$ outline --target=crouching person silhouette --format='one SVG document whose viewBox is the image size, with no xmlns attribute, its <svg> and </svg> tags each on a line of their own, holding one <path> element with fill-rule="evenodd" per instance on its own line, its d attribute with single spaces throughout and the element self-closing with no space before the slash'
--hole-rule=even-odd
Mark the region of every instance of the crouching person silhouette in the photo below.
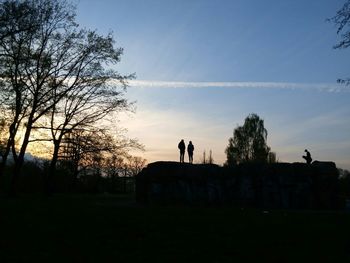
<svg viewBox="0 0 350 263">
<path fill-rule="evenodd" d="M 189 163 L 193 164 L 191 163 L 193 163 L 193 158 L 194 144 L 193 146 L 192 141 L 189 141 L 189 143 L 187 149 L 188 154 L 189 158 Z"/>
<path fill-rule="evenodd" d="M 184 156 L 186 148 L 185 144 L 183 139 L 179 142 L 178 147 L 179 151 L 180 149 L 180 163 L 183 163 L 184 161 Z"/>
<path fill-rule="evenodd" d="M 306 161 L 307 164 L 311 164 L 312 160 L 310 152 L 306 149 L 305 148 L 306 155 L 304 156 L 302 156 Z"/>
</svg>

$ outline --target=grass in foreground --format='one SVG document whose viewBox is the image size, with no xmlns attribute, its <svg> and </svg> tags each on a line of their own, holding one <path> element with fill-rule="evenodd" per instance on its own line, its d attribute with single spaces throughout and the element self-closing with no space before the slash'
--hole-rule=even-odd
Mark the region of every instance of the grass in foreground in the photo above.
<svg viewBox="0 0 350 263">
<path fill-rule="evenodd" d="M 0 262 L 130 262 L 299 262 L 350 262 L 350 214 L 338 212 L 300 211 L 270 211 L 266 213 L 257 209 L 247 209 L 219 207 L 144 207 L 133 205 L 129 197 L 105 195 L 96 196 L 60 195 L 49 198 L 32 197 L 11 199 L 0 199 Z"/>
</svg>

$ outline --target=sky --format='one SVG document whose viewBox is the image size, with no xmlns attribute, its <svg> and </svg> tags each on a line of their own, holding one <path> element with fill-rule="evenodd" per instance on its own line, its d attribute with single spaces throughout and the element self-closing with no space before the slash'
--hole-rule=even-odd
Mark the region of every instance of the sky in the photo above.
<svg viewBox="0 0 350 263">
<path fill-rule="evenodd" d="M 122 60 L 115 68 L 122 74 L 135 73 L 136 79 L 130 82 L 126 98 L 136 102 L 137 109 L 135 114 L 119 115 L 120 124 L 128 129 L 128 135 L 139 139 L 145 146 L 145 152 L 136 153 L 151 162 L 161 160 L 177 161 L 179 157 L 177 145 L 180 140 L 192 141 L 195 147 L 194 160 L 199 162 L 203 154 L 212 150 L 214 161 L 219 164 L 225 163 L 225 150 L 234 128 L 243 124 L 245 118 L 251 113 L 257 113 L 264 121 L 268 134 L 267 143 L 282 162 L 302 162 L 303 149 L 309 149 L 314 160 L 336 162 L 338 167 L 350 169 L 350 88 L 337 84 L 336 79 L 350 77 L 350 49 L 336 50 L 332 48 L 341 39 L 336 33 L 336 27 L 325 19 L 332 17 L 343 4 L 344 0 L 202 0 L 99 0 L 79 0 L 77 4 L 77 21 L 83 27 L 97 30 L 101 35 L 112 31 L 116 41 L 116 46 L 125 48 Z"/>
</svg>

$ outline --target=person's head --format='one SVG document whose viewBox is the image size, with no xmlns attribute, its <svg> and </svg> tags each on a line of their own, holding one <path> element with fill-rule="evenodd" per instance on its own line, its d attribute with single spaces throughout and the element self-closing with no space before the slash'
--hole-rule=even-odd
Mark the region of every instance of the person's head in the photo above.
<svg viewBox="0 0 350 263">
<path fill-rule="evenodd" d="M 189 144 L 192 144 L 192 141 L 189 141 Z"/>
<path fill-rule="evenodd" d="M 308 152 L 307 148 L 306 150 L 305 148 L 305 152 Z"/>
</svg>

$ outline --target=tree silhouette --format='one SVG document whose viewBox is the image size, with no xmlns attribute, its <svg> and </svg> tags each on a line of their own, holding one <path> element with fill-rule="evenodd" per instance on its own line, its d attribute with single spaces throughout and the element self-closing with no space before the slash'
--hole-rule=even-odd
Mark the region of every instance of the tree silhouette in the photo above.
<svg viewBox="0 0 350 263">
<path fill-rule="evenodd" d="M 6 89 L 2 89 L 0 97 L 6 98 L 7 110 L 13 113 L 12 119 L 9 126 L 9 137 L 2 163 L 3 168 L 11 147 L 15 162 L 12 184 L 12 192 L 15 192 L 15 185 L 23 164 L 27 147 L 31 140 L 32 131 L 45 117 L 52 116 L 56 117 L 60 113 L 65 113 L 54 119 L 51 132 L 56 152 L 63 135 L 84 122 L 91 124 L 93 118 L 98 119 L 111 109 L 122 109 L 125 105 L 125 101 L 120 97 L 120 93 L 113 88 L 117 85 L 108 85 L 109 81 L 113 79 L 125 86 L 125 82 L 130 76 L 121 76 L 115 70 L 107 69 L 105 66 L 118 63 L 123 50 L 115 47 L 112 35 L 102 36 L 93 31 L 80 29 L 75 21 L 75 7 L 63 0 L 59 1 L 50 0 L 26 1 L 12 0 L 13 6 L 18 9 L 22 1 L 26 3 L 30 14 L 35 13 L 27 19 L 32 23 L 30 30 L 12 30 L 10 34 L 3 34 L 0 43 L 1 52 L 0 67 L 0 73 Z M 17 132 L 21 126 L 25 130 L 19 149 L 14 146 Z M 104 112 L 97 116 L 96 105 Z M 7 16 L 0 14 L 0 18 Z"/>
<path fill-rule="evenodd" d="M 329 21 L 333 22 L 337 27 L 337 35 L 341 34 L 341 39 L 339 43 L 334 46 L 335 49 L 344 49 L 349 47 L 350 45 L 350 28 L 349 30 L 350 24 L 350 0 L 347 0 L 341 9 L 337 11 L 336 15 L 328 20 Z M 338 79 L 338 82 L 341 83 L 350 84 L 350 78 L 346 78 L 348 79 Z"/>
<path fill-rule="evenodd" d="M 5 130 L 6 124 L 6 120 L 1 115 L 0 118 L 0 157 L 2 158 L 5 148 L 6 142 L 5 136 L 6 132 Z"/>
<path fill-rule="evenodd" d="M 7 0 L 1 2 L 0 9 L 0 41 L 4 40 L 4 39 L 9 37 L 13 37 L 17 34 L 36 30 L 39 25 L 37 18 L 37 14 L 28 1 L 19 1 Z M 2 55 L 0 52 L 0 56 Z"/>
<path fill-rule="evenodd" d="M 128 176 L 135 176 L 140 173 L 142 169 L 146 166 L 147 160 L 141 157 L 137 156 L 129 156 L 125 159 L 127 159 L 127 162 L 126 167 L 129 172 Z"/>
<path fill-rule="evenodd" d="M 89 130 L 85 129 L 79 130 L 74 130 L 70 133 L 65 135 L 62 141 L 62 146 L 59 148 L 58 161 L 68 164 L 71 173 L 76 180 L 81 172 L 82 173 L 87 170 L 97 172 L 104 167 L 109 167 L 112 169 L 106 169 L 106 173 L 113 175 L 118 174 L 119 165 L 124 162 L 128 158 L 132 158 L 126 153 L 131 149 L 143 149 L 141 145 L 135 140 L 130 140 L 119 135 L 117 138 L 111 135 L 110 131 L 96 128 Z"/>
<path fill-rule="evenodd" d="M 9 0 L 0 2 L 0 82 L 1 86 L 0 93 L 1 112 L 7 117 L 7 138 L 2 154 L 2 160 L 0 166 L 0 177 L 6 164 L 8 156 L 12 150 L 13 156 L 16 162 L 15 137 L 24 117 L 26 116 L 28 107 L 27 108 L 29 90 L 25 85 L 24 79 L 21 76 L 21 70 L 23 74 L 24 65 L 28 64 L 30 59 L 24 55 L 28 53 L 28 43 L 32 43 L 32 38 L 39 29 L 40 17 L 35 7 L 28 1 L 17 1 Z"/>
<path fill-rule="evenodd" d="M 201 162 L 203 164 L 214 164 L 214 160 L 212 156 L 212 151 L 210 148 L 209 155 L 210 156 L 206 157 L 206 152 L 204 149 L 203 153 L 203 156 Z"/>
<path fill-rule="evenodd" d="M 58 160 L 60 148 L 65 135 L 73 133 L 76 131 L 84 131 L 99 130 L 95 127 L 102 127 L 107 117 L 119 111 L 128 111 L 130 104 L 123 97 L 123 93 L 125 90 L 124 78 L 120 77 L 119 81 L 122 81 L 123 85 L 122 89 L 118 90 L 115 81 L 111 83 L 107 82 L 108 78 L 107 76 L 101 77 L 96 76 L 94 80 L 79 81 L 77 84 L 68 91 L 65 97 L 60 100 L 60 102 L 53 106 L 51 110 L 50 123 L 49 127 L 43 126 L 38 129 L 50 129 L 51 138 L 54 147 L 49 169 L 47 175 L 47 180 L 54 176 L 56 164 Z M 113 127 L 115 125 L 110 124 L 109 127 Z"/>
<path fill-rule="evenodd" d="M 226 149 L 226 153 L 227 157 L 226 165 L 230 166 L 241 163 L 248 162 L 267 162 L 268 154 L 270 150 L 266 143 L 267 137 L 267 131 L 264 127 L 264 122 L 258 115 L 253 113 L 246 117 L 245 121 L 243 126 L 239 126 L 235 129 L 233 133 L 233 137 L 229 138 L 229 144 Z"/>
</svg>

